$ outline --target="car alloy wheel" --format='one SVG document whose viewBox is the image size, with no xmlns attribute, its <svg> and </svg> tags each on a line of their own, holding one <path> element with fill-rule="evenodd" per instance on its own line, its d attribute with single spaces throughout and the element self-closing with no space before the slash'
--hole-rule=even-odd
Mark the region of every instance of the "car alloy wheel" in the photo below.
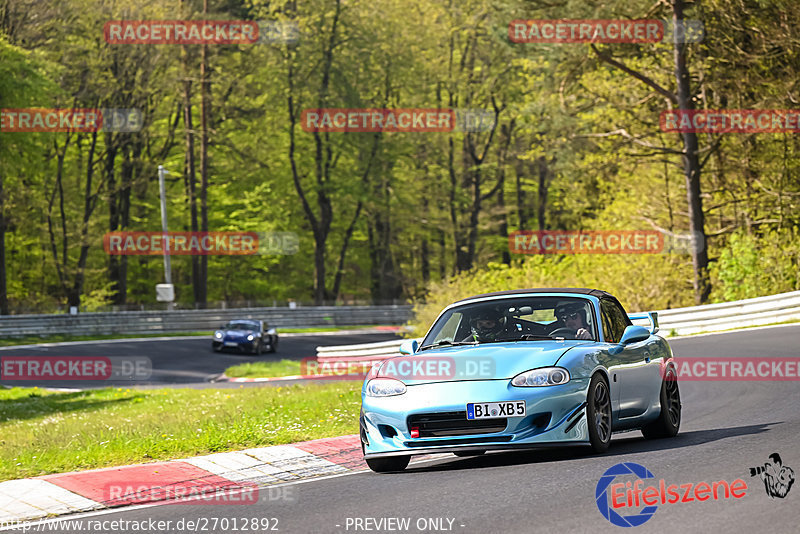
<svg viewBox="0 0 800 534">
<path fill-rule="evenodd" d="M 642 433 L 646 439 L 657 439 L 669 437 L 674 437 L 678 433 L 680 425 L 682 408 L 678 383 L 674 369 L 669 367 L 661 384 L 660 399 L 661 412 L 656 420 L 641 429 Z"/>
<path fill-rule="evenodd" d="M 678 427 L 680 423 L 681 415 L 681 404 L 678 383 L 674 376 L 671 376 L 665 381 L 665 385 L 667 405 L 667 411 L 670 421 L 673 426 Z"/>
<path fill-rule="evenodd" d="M 599 374 L 595 374 L 591 379 L 587 396 L 587 418 L 589 438 L 592 449 L 596 452 L 604 452 L 609 448 L 612 430 L 611 425 L 612 416 L 609 389 L 605 379 Z"/>
</svg>

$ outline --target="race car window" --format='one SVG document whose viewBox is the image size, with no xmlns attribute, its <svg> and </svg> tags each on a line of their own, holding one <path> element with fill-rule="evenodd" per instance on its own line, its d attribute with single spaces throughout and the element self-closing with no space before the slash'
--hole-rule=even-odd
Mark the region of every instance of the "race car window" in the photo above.
<svg viewBox="0 0 800 534">
<path fill-rule="evenodd" d="M 463 316 L 461 313 L 456 312 L 450 316 L 432 343 L 437 343 L 441 341 L 453 341 L 456 337 L 457 332 Z"/>
<path fill-rule="evenodd" d="M 257 331 L 257 326 L 251 323 L 229 323 L 226 327 L 226 329 L 235 330 L 242 330 Z"/>
<path fill-rule="evenodd" d="M 610 300 L 604 299 L 601 302 L 601 310 L 603 315 L 604 331 L 606 341 L 616 343 L 620 340 L 625 329 L 630 323 L 626 315 L 618 304 Z M 609 331 L 606 331 L 606 319 L 607 317 Z"/>
<path fill-rule="evenodd" d="M 605 306 L 603 301 L 601 301 L 601 317 L 602 325 L 604 340 L 607 342 L 612 343 L 614 342 L 614 338 L 610 320 Z"/>
<path fill-rule="evenodd" d="M 526 297 L 492 300 L 463 306 L 455 310 L 450 310 L 441 316 L 421 344 L 423 347 L 444 344 L 448 342 L 491 342 L 533 340 L 531 336 L 549 336 L 553 331 L 557 331 L 557 336 L 569 339 L 596 339 L 596 323 L 591 304 L 587 299 L 570 297 L 547 297 Z M 574 324 L 575 317 L 581 317 L 581 324 Z M 564 321 L 569 316 L 572 322 Z"/>
</svg>

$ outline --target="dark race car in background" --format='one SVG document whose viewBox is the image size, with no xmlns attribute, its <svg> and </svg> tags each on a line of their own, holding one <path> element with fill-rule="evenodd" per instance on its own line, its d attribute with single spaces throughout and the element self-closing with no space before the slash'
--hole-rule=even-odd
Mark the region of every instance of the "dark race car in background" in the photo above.
<svg viewBox="0 0 800 534">
<path fill-rule="evenodd" d="M 268 328 L 266 322 L 258 320 L 241 319 L 231 321 L 222 327 L 213 334 L 212 349 L 218 352 L 224 349 L 233 349 L 243 352 L 247 352 L 259 355 L 263 352 L 276 352 L 279 337 L 275 328 Z"/>
</svg>

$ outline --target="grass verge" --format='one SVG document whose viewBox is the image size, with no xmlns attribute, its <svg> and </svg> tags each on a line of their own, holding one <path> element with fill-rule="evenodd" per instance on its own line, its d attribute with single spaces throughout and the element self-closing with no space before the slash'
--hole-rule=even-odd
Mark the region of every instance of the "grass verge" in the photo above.
<svg viewBox="0 0 800 534">
<path fill-rule="evenodd" d="M 256 362 L 240 364 L 227 368 L 224 373 L 229 377 L 234 378 L 254 378 L 275 377 L 301 375 L 301 362 L 298 360 L 284 360 L 269 362 Z"/>
<path fill-rule="evenodd" d="M 198 337 L 212 337 L 213 331 L 205 332 L 171 332 L 136 334 L 75 335 L 57 334 L 46 336 L 26 336 L 0 339 L 0 346 L 10 346 L 34 344 L 79 341 L 88 341 L 118 339 L 162 337 L 181 337 L 185 336 Z M 359 325 L 357 326 L 329 326 L 298 328 L 278 328 L 278 334 L 285 333 L 320 333 L 350 330 L 363 330 L 387 327 L 387 325 Z"/>
<path fill-rule="evenodd" d="M 131 390 L 116 388 L 78 392 L 49 392 L 34 388 L 0 389 L 0 481 L 63 472 L 171 459 L 357 433 L 360 404 L 360 387 L 351 381 L 272 388 Z"/>
</svg>

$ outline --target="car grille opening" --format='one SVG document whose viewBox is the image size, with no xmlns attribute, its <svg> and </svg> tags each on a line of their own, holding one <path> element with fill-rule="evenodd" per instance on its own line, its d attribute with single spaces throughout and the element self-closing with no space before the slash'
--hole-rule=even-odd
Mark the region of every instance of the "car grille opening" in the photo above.
<svg viewBox="0 0 800 534">
<path fill-rule="evenodd" d="M 503 432 L 507 427 L 507 418 L 468 420 L 466 416 L 466 411 L 449 412 L 415 414 L 408 417 L 408 428 L 415 427 L 419 428 L 419 437 L 444 437 L 493 433 Z"/>
</svg>

